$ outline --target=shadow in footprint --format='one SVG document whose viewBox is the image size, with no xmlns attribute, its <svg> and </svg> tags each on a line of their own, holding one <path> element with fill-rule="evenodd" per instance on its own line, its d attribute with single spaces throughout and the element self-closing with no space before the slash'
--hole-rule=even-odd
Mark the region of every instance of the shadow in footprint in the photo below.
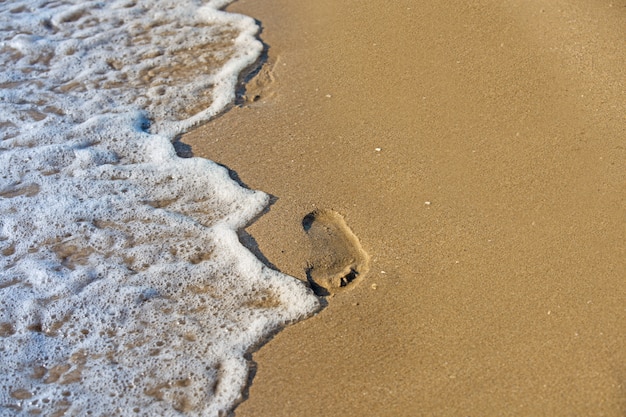
<svg viewBox="0 0 626 417">
<path fill-rule="evenodd" d="M 183 158 L 190 158 L 194 157 L 193 151 L 191 146 L 189 144 L 182 142 L 181 138 L 179 137 L 172 142 L 172 144 L 176 153 L 178 157 Z"/>
<path fill-rule="evenodd" d="M 333 294 L 349 288 L 354 284 L 362 280 L 369 268 L 369 257 L 362 248 L 358 239 L 350 229 L 341 215 L 333 210 L 317 210 L 306 215 L 302 221 L 302 226 L 309 240 L 310 248 L 310 255 L 306 272 L 308 281 L 316 294 L 324 296 Z"/>
</svg>

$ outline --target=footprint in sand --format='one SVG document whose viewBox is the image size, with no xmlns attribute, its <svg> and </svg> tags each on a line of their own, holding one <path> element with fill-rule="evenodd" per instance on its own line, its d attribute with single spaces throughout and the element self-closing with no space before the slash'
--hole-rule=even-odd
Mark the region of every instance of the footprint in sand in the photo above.
<svg viewBox="0 0 626 417">
<path fill-rule="evenodd" d="M 249 105 L 262 99 L 266 99 L 273 96 L 273 90 L 269 87 L 275 82 L 274 69 L 281 58 L 277 58 L 275 62 L 266 62 L 258 70 L 253 72 L 244 78 L 245 81 L 244 90 L 240 98 L 240 104 Z"/>
<path fill-rule="evenodd" d="M 362 248 L 358 239 L 350 229 L 341 215 L 331 210 L 317 210 L 305 216 L 302 222 L 303 227 L 310 244 L 310 255 L 307 267 L 307 277 L 314 291 L 319 295 L 330 295 L 349 288 L 362 279 L 369 269 L 369 258 Z"/>
</svg>

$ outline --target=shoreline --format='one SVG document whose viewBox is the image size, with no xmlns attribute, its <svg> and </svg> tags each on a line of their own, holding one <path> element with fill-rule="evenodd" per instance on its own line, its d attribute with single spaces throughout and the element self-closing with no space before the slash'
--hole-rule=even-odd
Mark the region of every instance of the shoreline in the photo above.
<svg viewBox="0 0 626 417">
<path fill-rule="evenodd" d="M 276 196 L 273 206 L 246 230 L 265 258 L 283 272 L 305 281 L 309 255 L 302 219 L 317 208 L 340 212 L 371 258 L 369 274 L 351 290 L 327 298 L 328 305 L 317 315 L 285 329 L 252 355 L 257 369 L 246 400 L 235 409 L 236 416 L 413 415 L 623 415 L 626 395 L 625 313 L 624 308 L 626 174 L 623 169 L 624 88 L 626 51 L 623 41 L 626 13 L 611 1 L 537 2 L 495 6 L 486 0 L 470 5 L 444 5 L 430 1 L 396 3 L 319 0 L 314 4 L 284 0 L 239 0 L 226 9 L 254 17 L 263 23 L 262 41 L 267 45 L 268 60 L 247 86 L 250 97 L 260 96 L 244 107 L 237 107 L 181 138 L 195 154 L 228 166 L 248 186 Z"/>
</svg>

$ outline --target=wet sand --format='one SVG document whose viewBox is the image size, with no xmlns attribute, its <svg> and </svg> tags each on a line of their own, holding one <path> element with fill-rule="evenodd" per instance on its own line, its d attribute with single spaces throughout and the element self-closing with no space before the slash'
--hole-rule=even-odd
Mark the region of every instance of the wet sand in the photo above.
<svg viewBox="0 0 626 417">
<path fill-rule="evenodd" d="M 264 190 L 277 198 L 269 211 L 248 228 L 244 239 L 278 269 L 305 281 L 312 254 L 302 219 L 317 208 L 341 214 L 368 255 L 369 272 L 347 290 L 327 297 L 327 307 L 314 317 L 285 329 L 252 356 L 258 367 L 246 401 L 235 410 L 237 417 L 282 416 L 464 416 L 475 415 L 626 416 L 626 25 L 626 1 L 552 0 L 446 2 L 425 0 L 373 1 L 240 0 L 229 8 L 255 17 L 264 25 L 261 37 L 269 46 L 267 63 L 248 87 L 247 102 L 181 139 L 196 154 L 228 166 L 250 188 Z"/>
</svg>

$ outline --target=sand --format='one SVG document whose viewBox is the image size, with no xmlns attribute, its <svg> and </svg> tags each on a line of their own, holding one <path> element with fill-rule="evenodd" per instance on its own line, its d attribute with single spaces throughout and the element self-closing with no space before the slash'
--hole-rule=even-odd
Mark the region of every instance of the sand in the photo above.
<svg viewBox="0 0 626 417">
<path fill-rule="evenodd" d="M 267 62 L 247 87 L 246 102 L 181 139 L 195 155 L 210 158 L 232 169 L 244 185 L 275 195 L 274 205 L 240 236 L 271 266 L 306 281 L 311 261 L 311 241 L 301 222 L 313 210 L 329 210 L 342 216 L 366 252 L 369 271 L 344 291 L 325 297 L 327 307 L 314 317 L 287 328 L 252 355 L 257 367 L 247 398 L 236 410 L 236 416 L 468 416 L 473 415 L 626 416 L 626 42 L 626 2 L 622 0 L 537 0 L 446 2 L 430 0 L 368 1 L 346 0 L 240 0 L 228 9 L 256 17 L 263 25 L 262 39 L 268 46 Z"/>
</svg>

